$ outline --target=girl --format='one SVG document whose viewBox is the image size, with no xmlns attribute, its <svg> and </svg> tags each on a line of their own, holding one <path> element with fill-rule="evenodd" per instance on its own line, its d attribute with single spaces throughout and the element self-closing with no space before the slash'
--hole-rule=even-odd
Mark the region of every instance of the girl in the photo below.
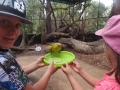
<svg viewBox="0 0 120 90">
<path fill-rule="evenodd" d="M 106 43 L 106 51 L 108 58 L 112 64 L 113 66 L 113 67 L 110 72 L 106 73 L 104 77 L 100 80 L 92 76 L 85 71 L 84 70 L 76 61 L 73 61 L 70 65 L 73 70 L 77 73 L 91 85 L 94 87 L 94 90 L 120 90 L 120 15 L 114 15 L 116 16 L 112 16 L 107 22 L 104 28 L 100 30 L 98 30 L 95 34 L 103 37 L 103 38 Z M 65 64 L 67 65 L 63 66 L 62 67 L 63 72 L 67 75 L 67 76 L 72 86 L 73 90 L 83 90 L 82 88 L 77 82 L 74 78 L 69 68 L 69 65 Z"/>
</svg>

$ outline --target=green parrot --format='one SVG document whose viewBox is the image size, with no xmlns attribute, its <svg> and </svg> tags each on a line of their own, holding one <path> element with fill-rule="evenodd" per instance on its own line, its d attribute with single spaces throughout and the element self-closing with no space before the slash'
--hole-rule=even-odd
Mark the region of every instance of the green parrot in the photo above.
<svg viewBox="0 0 120 90">
<path fill-rule="evenodd" d="M 51 54 L 51 56 L 50 61 L 54 61 L 54 55 L 53 57 L 54 54 L 59 55 L 60 52 L 62 48 L 62 44 L 60 43 L 54 43 L 49 46 L 48 47 L 49 51 Z"/>
<path fill-rule="evenodd" d="M 60 43 L 54 43 L 52 44 L 48 47 L 50 52 L 60 52 L 60 51 L 62 48 L 62 44 Z"/>
</svg>

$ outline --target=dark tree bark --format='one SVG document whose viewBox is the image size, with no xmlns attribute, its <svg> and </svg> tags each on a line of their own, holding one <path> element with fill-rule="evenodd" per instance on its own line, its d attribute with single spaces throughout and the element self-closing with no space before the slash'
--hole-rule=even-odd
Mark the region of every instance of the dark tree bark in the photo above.
<svg viewBox="0 0 120 90">
<path fill-rule="evenodd" d="M 50 0 L 47 0 L 46 9 L 46 16 L 45 20 L 46 26 L 46 33 L 48 34 L 52 32 L 51 25 L 51 13 L 50 12 L 51 8 L 50 4 Z"/>
<path fill-rule="evenodd" d="M 26 30 L 23 30 L 22 41 L 19 47 L 20 48 L 26 48 L 28 46 L 26 44 L 27 32 Z"/>
</svg>

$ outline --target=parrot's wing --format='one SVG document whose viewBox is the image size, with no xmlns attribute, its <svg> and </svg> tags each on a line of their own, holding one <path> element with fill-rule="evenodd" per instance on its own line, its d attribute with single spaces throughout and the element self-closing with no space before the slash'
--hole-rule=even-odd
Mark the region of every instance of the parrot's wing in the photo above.
<svg viewBox="0 0 120 90">
<path fill-rule="evenodd" d="M 52 46 L 48 46 L 49 51 L 52 52 Z"/>
</svg>

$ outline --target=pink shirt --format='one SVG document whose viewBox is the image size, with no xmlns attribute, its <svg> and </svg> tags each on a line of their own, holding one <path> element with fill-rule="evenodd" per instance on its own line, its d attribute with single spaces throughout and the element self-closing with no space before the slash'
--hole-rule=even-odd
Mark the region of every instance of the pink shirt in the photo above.
<svg viewBox="0 0 120 90">
<path fill-rule="evenodd" d="M 94 90 L 120 90 L 120 85 L 116 82 L 115 78 L 106 74 L 105 75 L 102 79 L 102 80 L 99 81 L 95 86 Z"/>
</svg>

